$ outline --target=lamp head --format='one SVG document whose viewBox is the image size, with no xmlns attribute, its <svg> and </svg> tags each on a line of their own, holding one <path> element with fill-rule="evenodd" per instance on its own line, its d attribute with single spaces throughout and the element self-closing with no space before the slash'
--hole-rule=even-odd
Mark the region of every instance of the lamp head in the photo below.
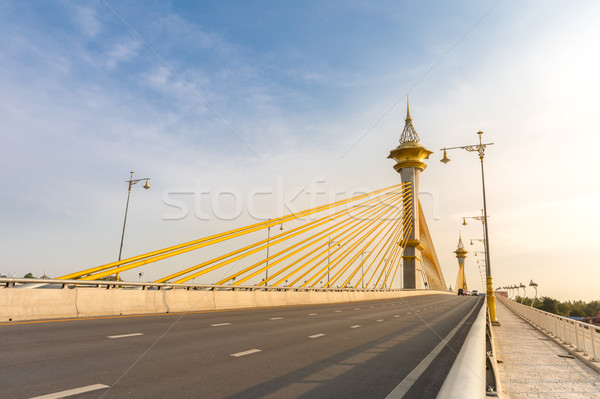
<svg viewBox="0 0 600 399">
<path fill-rule="evenodd" d="M 463 221 L 462 225 L 465 226 L 467 225 L 466 218 L 463 217 Z"/>
<path fill-rule="evenodd" d="M 537 287 L 538 285 L 539 284 L 535 283 L 532 279 L 529 284 L 529 286 Z"/>
<path fill-rule="evenodd" d="M 447 156 L 447 153 L 445 148 L 444 147 L 443 157 L 440 161 L 445 164 L 446 164 L 451 161 L 450 160 Z"/>
<path fill-rule="evenodd" d="M 146 179 L 146 182 L 144 186 L 143 187 L 144 189 L 148 189 L 150 188 L 149 183 L 149 179 Z"/>
</svg>

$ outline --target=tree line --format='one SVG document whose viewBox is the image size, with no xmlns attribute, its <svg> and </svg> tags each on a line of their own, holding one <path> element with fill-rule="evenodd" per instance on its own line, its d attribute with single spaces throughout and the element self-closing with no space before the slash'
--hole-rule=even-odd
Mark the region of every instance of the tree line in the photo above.
<svg viewBox="0 0 600 399">
<path fill-rule="evenodd" d="M 600 310 L 600 300 L 585 302 L 580 300 L 576 301 L 570 301 L 562 302 L 550 297 L 543 296 L 537 299 L 536 299 L 533 307 L 551 313 L 562 316 L 579 317 L 595 317 Z M 533 300 L 532 298 L 524 298 L 517 295 L 515 301 L 530 306 Z"/>
</svg>

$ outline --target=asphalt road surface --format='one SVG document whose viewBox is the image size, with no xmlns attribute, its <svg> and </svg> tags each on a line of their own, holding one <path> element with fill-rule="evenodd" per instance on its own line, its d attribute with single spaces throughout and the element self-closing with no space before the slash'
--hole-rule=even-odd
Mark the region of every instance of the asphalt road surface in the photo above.
<svg viewBox="0 0 600 399">
<path fill-rule="evenodd" d="M 0 323 L 0 398 L 66 397 L 89 398 L 385 398 L 391 393 L 394 398 L 434 398 L 442 384 L 483 301 L 483 298 L 442 295 L 429 295 L 397 299 L 350 303 L 142 316 L 129 316 L 51 321 Z M 452 332 L 456 332 L 447 343 L 439 343 Z"/>
</svg>

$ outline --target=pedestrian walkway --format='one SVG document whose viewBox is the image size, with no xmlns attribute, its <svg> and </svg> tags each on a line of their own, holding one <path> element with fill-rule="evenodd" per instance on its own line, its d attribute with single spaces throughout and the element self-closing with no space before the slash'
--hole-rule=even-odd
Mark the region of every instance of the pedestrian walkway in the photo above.
<svg viewBox="0 0 600 399">
<path fill-rule="evenodd" d="M 496 301 L 497 317 L 501 325 L 493 327 L 495 338 L 496 357 L 498 361 L 498 372 L 504 399 L 538 398 L 583 399 L 600 399 L 600 374 L 572 356 L 564 349 L 516 315 L 499 301 Z"/>
</svg>

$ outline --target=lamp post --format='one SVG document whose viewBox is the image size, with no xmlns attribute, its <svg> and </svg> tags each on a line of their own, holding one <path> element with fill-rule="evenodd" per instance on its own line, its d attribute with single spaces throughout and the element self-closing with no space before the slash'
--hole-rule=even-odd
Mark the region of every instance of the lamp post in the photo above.
<svg viewBox="0 0 600 399">
<path fill-rule="evenodd" d="M 532 280 L 530 280 L 529 286 L 530 286 L 534 287 L 535 291 L 535 296 L 530 307 L 533 307 L 534 303 L 537 298 L 537 286 L 539 285 Z"/>
<path fill-rule="evenodd" d="M 268 232 L 267 237 L 266 259 L 265 281 L 265 286 L 269 284 L 267 282 L 268 278 L 268 263 L 269 253 L 270 231 L 271 225 L 269 225 L 267 229 Z M 283 223 L 281 223 L 280 228 L 280 230 L 283 230 Z M 269 218 L 268 220 L 270 221 L 271 219 Z"/>
<path fill-rule="evenodd" d="M 367 253 L 372 252 L 370 251 L 363 251 L 361 254 L 361 286 L 363 290 L 364 288 L 364 254 Z"/>
<path fill-rule="evenodd" d="M 126 204 L 126 207 L 123 226 L 119 252 L 118 261 L 121 261 L 123 244 L 127 218 L 128 212 L 128 208 L 130 199 L 131 187 L 141 181 L 146 180 L 146 184 L 142 187 L 146 190 L 150 188 L 149 183 L 149 178 L 133 179 L 134 172 L 132 170 L 130 173 L 130 179 L 127 181 L 128 185 L 128 192 Z M 116 281 L 120 281 L 119 274 L 118 272 L 116 275 Z"/>
<path fill-rule="evenodd" d="M 339 247 L 341 245 L 336 241 L 332 241 L 330 237 L 328 237 L 328 246 L 327 265 L 327 282 L 326 287 L 329 288 L 330 274 L 330 248 L 331 244 L 335 244 L 337 243 Z"/>
<path fill-rule="evenodd" d="M 523 302 L 524 298 L 526 295 L 526 286 L 522 283 L 520 283 L 519 288 L 523 288 L 524 292 L 524 295 L 521 300 L 521 305 Z"/>
<path fill-rule="evenodd" d="M 493 324 L 499 324 L 496 315 L 495 298 L 493 289 L 491 268 L 490 264 L 489 243 L 489 238 L 487 218 L 487 209 L 485 187 L 484 168 L 483 164 L 485 149 L 487 145 L 493 145 L 493 143 L 482 143 L 482 136 L 483 132 L 479 131 L 477 134 L 479 135 L 479 144 L 464 146 L 443 148 L 443 157 L 441 162 L 446 163 L 451 160 L 447 157 L 447 150 L 458 149 L 463 149 L 472 152 L 477 152 L 479 156 L 481 167 L 483 201 L 483 208 L 484 240 L 486 255 L 486 270 L 487 280 L 486 295 L 488 307 L 490 314 L 490 319 Z"/>
</svg>

